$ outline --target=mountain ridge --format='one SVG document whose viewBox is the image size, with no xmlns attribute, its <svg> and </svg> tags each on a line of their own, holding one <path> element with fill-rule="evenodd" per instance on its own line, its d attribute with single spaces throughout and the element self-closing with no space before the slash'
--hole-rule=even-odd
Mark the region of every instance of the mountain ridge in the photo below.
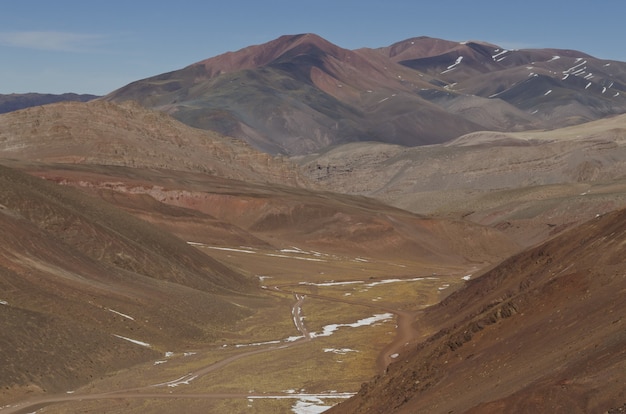
<svg viewBox="0 0 626 414">
<path fill-rule="evenodd" d="M 263 44 L 252 46 L 203 60 L 176 71 L 137 81 L 112 92 L 103 99 L 116 101 L 135 100 L 145 106 L 167 112 L 183 122 L 196 127 L 213 130 L 245 140 L 254 147 L 273 154 L 301 155 L 327 147 L 350 142 L 375 141 L 412 146 L 446 142 L 466 133 L 487 130 L 507 131 L 562 127 L 626 112 L 626 63 L 597 59 L 582 52 L 556 49 L 532 49 L 510 50 L 485 42 L 456 42 L 425 37 L 413 38 L 382 48 L 343 49 L 314 34 L 285 35 Z"/>
</svg>

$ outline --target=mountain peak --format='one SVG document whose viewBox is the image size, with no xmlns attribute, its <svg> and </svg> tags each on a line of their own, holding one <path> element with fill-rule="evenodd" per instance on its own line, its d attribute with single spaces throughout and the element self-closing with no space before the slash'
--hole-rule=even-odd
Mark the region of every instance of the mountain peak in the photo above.
<svg viewBox="0 0 626 414">
<path fill-rule="evenodd" d="M 235 70 L 253 69 L 267 65 L 284 55 L 286 53 L 295 49 L 302 53 L 307 53 L 313 50 L 321 51 L 330 54 L 337 55 L 342 49 L 328 41 L 318 35 L 311 33 L 302 33 L 304 34 L 284 35 L 270 41 L 262 44 L 250 46 L 236 51 L 226 53 L 198 62 L 191 66 L 203 66 L 210 75 L 225 73 Z"/>
</svg>

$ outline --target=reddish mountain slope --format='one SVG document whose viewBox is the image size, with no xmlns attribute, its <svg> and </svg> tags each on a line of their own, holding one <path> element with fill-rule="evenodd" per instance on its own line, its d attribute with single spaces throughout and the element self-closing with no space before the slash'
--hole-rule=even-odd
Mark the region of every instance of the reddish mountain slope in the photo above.
<svg viewBox="0 0 626 414">
<path fill-rule="evenodd" d="M 622 407 L 625 399 L 624 376 L 626 369 L 626 303 L 623 299 L 626 288 L 626 210 L 621 210 L 595 219 L 544 244 L 510 258 L 453 294 L 439 304 L 427 309 L 415 322 L 416 326 L 432 335 L 422 343 L 412 344 L 385 373 L 363 387 L 356 397 L 327 412 L 332 413 L 412 413 L 417 412 L 534 413 L 538 412 L 573 413 L 605 412 L 610 409 Z"/>
</svg>

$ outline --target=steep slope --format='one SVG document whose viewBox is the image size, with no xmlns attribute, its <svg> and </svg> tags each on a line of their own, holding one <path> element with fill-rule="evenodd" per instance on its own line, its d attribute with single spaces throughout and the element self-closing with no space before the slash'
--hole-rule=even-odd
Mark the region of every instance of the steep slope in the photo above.
<svg viewBox="0 0 626 414">
<path fill-rule="evenodd" d="M 167 112 L 187 124 L 243 139 L 264 152 L 300 155 L 342 143 L 372 141 L 411 146 L 442 143 L 469 132 L 483 130 L 509 131 L 561 127 L 626 112 L 626 63 L 599 60 L 580 52 L 554 49 L 508 50 L 483 42 L 454 42 L 424 37 L 409 39 L 384 48 L 345 50 L 313 34 L 283 36 L 269 42 L 216 56 L 175 71 L 134 82 L 111 93 L 104 99 L 116 101 L 136 100 L 144 106 Z"/>
<path fill-rule="evenodd" d="M 63 187 L 0 165 L 0 314 L 0 383 L 3 400 L 28 392 L 65 392 L 105 374 L 160 355 L 165 351 L 216 340 L 231 324 L 251 314 L 251 309 L 236 303 L 249 295 L 255 283 L 168 233 L 72 188 Z"/>
<path fill-rule="evenodd" d="M 602 412 L 622 407 L 625 399 L 624 376 L 626 369 L 626 303 L 622 300 L 626 287 L 626 262 L 626 209 L 594 219 L 544 244 L 510 258 L 453 294 L 439 304 L 425 310 L 415 322 L 417 327 L 432 334 L 423 342 L 408 345 L 406 350 L 386 372 L 362 388 L 356 397 L 328 411 L 332 413 L 399 413 L 428 412 L 533 413 L 537 412 L 574 413 Z"/>
</svg>

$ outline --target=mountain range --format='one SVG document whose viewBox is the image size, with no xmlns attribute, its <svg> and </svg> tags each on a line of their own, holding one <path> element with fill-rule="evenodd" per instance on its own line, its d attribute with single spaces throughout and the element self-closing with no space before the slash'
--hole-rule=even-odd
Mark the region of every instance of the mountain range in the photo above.
<svg viewBox="0 0 626 414">
<path fill-rule="evenodd" d="M 51 103 L 72 101 L 85 102 L 98 98 L 96 95 L 67 93 L 65 94 L 50 94 L 29 93 L 25 94 L 0 94 L 0 114 L 14 111 L 34 106 L 46 105 Z"/>
<path fill-rule="evenodd" d="M 246 141 L 254 147 L 273 154 L 299 155 L 338 144 L 368 141 L 414 146 L 447 142 L 461 135 L 479 130 L 514 131 L 533 129 L 552 129 L 593 120 L 626 111 L 626 63 L 600 60 L 578 51 L 551 49 L 509 50 L 483 42 L 454 42 L 424 37 L 408 39 L 385 48 L 346 50 L 312 34 L 283 36 L 267 43 L 213 57 L 178 70 L 131 83 L 107 95 L 105 99 L 119 102 L 133 99 L 144 106 L 166 112 L 185 123 L 198 128 L 214 130 Z"/>
</svg>

